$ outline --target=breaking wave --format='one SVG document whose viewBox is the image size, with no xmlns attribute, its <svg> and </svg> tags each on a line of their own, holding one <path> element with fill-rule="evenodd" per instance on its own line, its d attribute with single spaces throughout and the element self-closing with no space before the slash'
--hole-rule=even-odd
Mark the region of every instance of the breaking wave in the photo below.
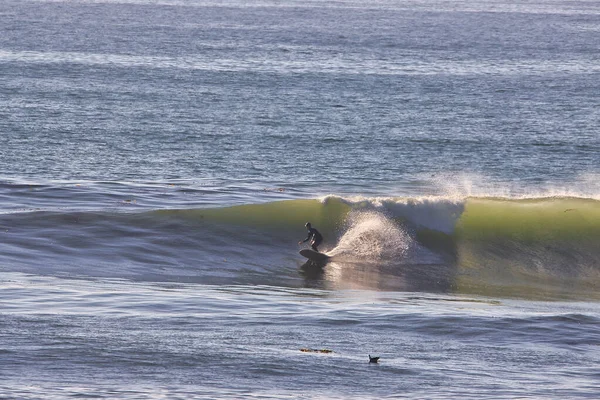
<svg viewBox="0 0 600 400">
<path fill-rule="evenodd" d="M 185 280 L 213 283 L 261 283 L 288 284 L 294 271 L 281 265 L 297 265 L 296 242 L 305 236 L 304 225 L 308 220 L 325 235 L 323 250 L 333 256 L 338 269 L 360 269 L 383 274 L 382 283 L 398 282 L 387 278 L 402 276 L 405 284 L 388 287 L 410 290 L 438 290 L 496 295 L 537 296 L 596 297 L 600 284 L 600 201 L 590 198 L 566 197 L 527 198 L 523 199 L 474 197 L 461 199 L 441 197 L 407 198 L 350 198 L 329 196 L 319 199 L 287 200 L 227 207 L 90 212 L 80 211 L 32 211 L 0 214 L 0 226 L 3 238 L 0 248 L 0 258 L 4 269 L 39 273 L 100 274 L 129 279 Z"/>
</svg>

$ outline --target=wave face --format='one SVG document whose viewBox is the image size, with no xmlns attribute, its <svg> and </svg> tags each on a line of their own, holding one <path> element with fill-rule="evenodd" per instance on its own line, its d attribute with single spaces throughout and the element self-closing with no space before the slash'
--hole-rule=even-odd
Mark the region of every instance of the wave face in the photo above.
<svg viewBox="0 0 600 400">
<path fill-rule="evenodd" d="M 4 270 L 75 277 L 109 277 L 121 279 L 199 282 L 213 284 L 273 284 L 280 285 L 321 284 L 342 287 L 363 287 L 398 290 L 442 291 L 501 296 L 595 298 L 600 287 L 600 201 L 587 198 L 563 197 L 518 199 L 502 198 L 346 198 L 330 196 L 320 199 L 276 201 L 227 207 L 144 210 L 135 212 L 111 211 L 29 211 L 0 214 L 1 231 L 0 258 Z M 316 276 L 305 271 L 305 279 L 299 283 L 297 269 L 302 262 L 296 243 L 305 237 L 304 225 L 309 220 L 327 238 L 321 248 L 334 258 L 327 268 Z"/>
<path fill-rule="evenodd" d="M 600 252 L 597 247 L 600 242 L 600 202 L 591 199 L 569 198 L 549 198 L 545 199 L 510 200 L 502 199 L 470 199 L 457 225 L 454 235 L 457 248 L 457 263 L 465 273 L 457 281 L 462 291 L 476 290 L 481 291 L 484 284 L 499 287 L 508 294 L 534 288 L 541 294 L 547 291 L 569 293 L 577 291 L 592 293 L 599 288 L 600 276 Z"/>
</svg>

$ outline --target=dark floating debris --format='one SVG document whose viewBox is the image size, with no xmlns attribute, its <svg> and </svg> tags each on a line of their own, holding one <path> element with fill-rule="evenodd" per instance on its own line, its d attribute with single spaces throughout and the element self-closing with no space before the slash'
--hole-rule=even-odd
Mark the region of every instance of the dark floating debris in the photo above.
<svg viewBox="0 0 600 400">
<path fill-rule="evenodd" d="M 321 353 L 330 354 L 328 353 L 333 353 L 333 351 L 328 349 L 315 349 L 305 348 L 301 348 L 300 351 L 302 352 Z"/>
<path fill-rule="evenodd" d="M 278 192 L 282 193 L 286 191 L 286 189 L 284 188 L 264 188 L 263 191 L 266 192 Z"/>
</svg>

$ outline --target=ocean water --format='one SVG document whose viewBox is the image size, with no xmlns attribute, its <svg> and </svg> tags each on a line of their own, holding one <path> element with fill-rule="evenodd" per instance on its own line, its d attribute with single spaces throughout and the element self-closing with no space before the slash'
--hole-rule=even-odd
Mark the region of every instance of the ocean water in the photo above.
<svg viewBox="0 0 600 400">
<path fill-rule="evenodd" d="M 600 395 L 600 7 L 599 1 L 504 1 L 380 0 L 376 1 L 0 0 L 0 399 L 100 398 L 105 399 L 231 399 L 250 398 L 597 399 Z M 326 236 L 321 249 L 333 258 L 324 268 L 314 267 L 298 254 L 308 220 Z M 369 363 L 369 355 L 381 357 L 379 363 Z"/>
</svg>

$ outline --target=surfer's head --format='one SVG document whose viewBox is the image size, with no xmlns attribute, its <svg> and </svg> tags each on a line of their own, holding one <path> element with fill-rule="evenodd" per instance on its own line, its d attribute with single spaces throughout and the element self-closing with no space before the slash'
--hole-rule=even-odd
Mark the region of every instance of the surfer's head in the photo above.
<svg viewBox="0 0 600 400">
<path fill-rule="evenodd" d="M 311 223 L 309 222 L 308 221 L 305 225 L 306 228 L 309 229 L 311 228 Z"/>
</svg>

